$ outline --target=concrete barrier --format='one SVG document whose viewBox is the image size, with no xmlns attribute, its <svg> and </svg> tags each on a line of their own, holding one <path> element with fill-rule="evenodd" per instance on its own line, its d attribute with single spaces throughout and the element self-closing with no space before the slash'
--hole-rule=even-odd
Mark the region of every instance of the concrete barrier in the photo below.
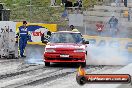
<svg viewBox="0 0 132 88">
<path fill-rule="evenodd" d="M 111 17 L 103 17 L 91 16 L 84 16 L 84 21 L 90 21 L 88 22 L 92 21 L 96 21 L 95 22 L 99 21 L 108 22 L 110 18 Z"/>
<path fill-rule="evenodd" d="M 92 23 L 90 22 L 95 23 L 99 21 L 104 21 L 102 22 L 107 23 L 109 21 L 110 17 L 104 17 L 90 16 L 85 16 L 84 18 L 84 22 L 87 23 Z M 119 18 L 118 21 L 119 19 L 119 23 L 120 25 L 129 27 L 129 30 L 132 30 L 132 21 L 130 22 L 129 23 L 127 18 Z"/>
<path fill-rule="evenodd" d="M 116 12 L 109 12 L 97 11 L 86 11 L 85 10 L 84 15 L 93 16 L 105 16 L 105 17 L 114 15 L 115 16 L 117 17 L 121 17 L 124 16 L 120 13 Z"/>
<path fill-rule="evenodd" d="M 128 10 L 130 8 L 124 7 L 118 7 L 106 6 L 102 5 L 102 6 L 95 5 L 94 8 L 96 10 L 104 10 L 111 11 L 115 11 Z"/>
<path fill-rule="evenodd" d="M 101 16 L 103 17 L 99 16 L 84 16 L 84 21 L 99 21 L 108 22 L 111 17 L 112 16 Z M 127 18 L 123 18 L 115 17 L 120 21 L 118 22 L 122 22 L 126 23 L 126 22 L 131 25 L 128 25 L 131 27 L 132 26 L 132 22 L 128 22 L 128 19 Z"/>
<path fill-rule="evenodd" d="M 132 7 L 132 3 L 127 3 L 128 7 Z M 110 5 L 115 7 L 116 5 L 116 3 L 110 3 L 112 4 Z M 124 3 L 120 3 L 120 7 L 124 7 Z"/>
</svg>

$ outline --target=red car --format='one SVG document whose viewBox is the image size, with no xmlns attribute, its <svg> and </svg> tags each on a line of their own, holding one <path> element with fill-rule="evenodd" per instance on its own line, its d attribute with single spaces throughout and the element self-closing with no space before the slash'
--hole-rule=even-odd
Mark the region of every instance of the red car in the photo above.
<svg viewBox="0 0 132 88">
<path fill-rule="evenodd" d="M 90 44 L 89 43 L 88 41 L 85 41 L 80 32 L 63 31 L 58 31 L 60 32 L 56 32 L 52 33 L 51 37 L 50 37 L 49 41 L 46 46 L 45 48 L 44 57 L 45 66 L 50 66 L 50 63 L 78 63 L 82 65 L 84 68 L 86 65 L 86 44 Z"/>
</svg>

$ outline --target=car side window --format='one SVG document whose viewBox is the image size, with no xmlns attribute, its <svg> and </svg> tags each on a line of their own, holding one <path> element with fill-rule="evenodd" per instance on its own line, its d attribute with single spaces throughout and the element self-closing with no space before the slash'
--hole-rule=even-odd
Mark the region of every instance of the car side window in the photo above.
<svg viewBox="0 0 132 88">
<path fill-rule="evenodd" d="M 81 34 L 77 33 L 75 34 L 73 34 L 74 40 L 75 38 L 76 43 L 82 43 L 83 42 L 83 38 L 82 38 Z"/>
</svg>

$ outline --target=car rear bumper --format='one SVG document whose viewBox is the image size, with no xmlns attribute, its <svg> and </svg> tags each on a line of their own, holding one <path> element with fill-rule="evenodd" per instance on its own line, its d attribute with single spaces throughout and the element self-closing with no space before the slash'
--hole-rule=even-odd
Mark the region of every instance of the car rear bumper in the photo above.
<svg viewBox="0 0 132 88">
<path fill-rule="evenodd" d="M 72 53 L 68 54 L 70 56 L 68 57 L 60 57 L 61 54 L 56 53 L 52 54 L 54 53 L 45 53 L 44 56 L 44 62 L 54 62 L 52 63 L 57 62 L 71 62 L 76 63 L 81 62 L 85 62 L 85 53 L 84 52 L 82 53 Z"/>
<path fill-rule="evenodd" d="M 44 60 L 44 62 L 48 62 L 57 63 L 67 63 L 65 62 L 70 63 L 82 63 L 86 61 L 84 60 L 79 60 L 81 61 L 77 60 L 79 61 L 69 60 L 71 61 L 63 60 L 64 61 L 60 60 Z"/>
</svg>

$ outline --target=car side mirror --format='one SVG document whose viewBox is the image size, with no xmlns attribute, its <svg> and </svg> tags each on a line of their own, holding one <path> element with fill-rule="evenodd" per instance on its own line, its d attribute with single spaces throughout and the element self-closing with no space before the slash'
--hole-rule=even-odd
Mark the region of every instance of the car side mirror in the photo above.
<svg viewBox="0 0 132 88">
<path fill-rule="evenodd" d="M 85 41 L 84 44 L 89 44 L 89 41 Z"/>
</svg>

